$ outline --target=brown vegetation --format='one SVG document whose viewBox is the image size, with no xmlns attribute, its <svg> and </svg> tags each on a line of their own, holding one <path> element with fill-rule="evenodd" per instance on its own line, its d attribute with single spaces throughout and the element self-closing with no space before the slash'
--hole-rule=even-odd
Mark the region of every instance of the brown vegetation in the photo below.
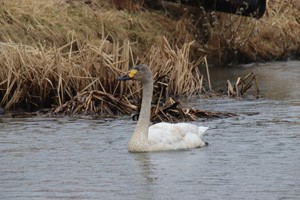
<svg viewBox="0 0 300 200">
<path fill-rule="evenodd" d="M 91 91 L 79 94 L 69 101 L 59 106 L 51 111 L 50 114 L 52 116 L 56 116 L 65 115 L 74 117 L 77 116 L 86 116 L 101 117 L 105 116 L 108 117 L 112 117 L 119 114 L 128 115 L 132 114 L 132 119 L 137 120 L 139 116 L 139 112 L 140 108 L 130 103 L 128 99 L 121 98 L 117 98 L 110 94 L 98 91 Z M 182 108 L 181 104 L 177 101 L 175 101 L 171 98 L 168 98 L 162 106 L 159 102 L 152 106 L 151 111 L 150 121 L 155 123 L 165 121 L 173 122 L 188 121 L 194 121 L 200 118 L 219 118 L 237 116 L 232 113 L 226 113 L 205 111 L 193 108 L 188 109 Z"/>
<path fill-rule="evenodd" d="M 199 36 L 210 61 L 217 60 L 217 63 L 241 63 L 257 61 L 282 60 L 292 57 L 299 56 L 300 48 L 300 7 L 294 6 L 294 0 L 286 0 L 282 1 L 278 0 L 273 0 L 268 3 L 266 14 L 259 20 L 222 13 L 208 12 L 203 11 L 203 15 L 199 19 L 199 25 L 202 32 Z"/>
<path fill-rule="evenodd" d="M 208 91 L 205 77 L 206 71 L 199 72 L 199 65 L 206 65 L 206 59 L 210 62 L 230 62 L 235 59 L 239 61 L 246 61 L 276 59 L 286 58 L 291 53 L 299 53 L 300 30 L 299 25 L 299 7 L 292 6 L 292 1 L 276 1 L 270 5 L 267 15 L 260 20 L 202 11 L 198 15 L 190 16 L 187 9 L 183 9 L 181 17 L 175 18 L 170 14 L 148 10 L 142 7 L 143 0 L 137 5 L 128 0 L 128 4 L 121 4 L 117 7 L 109 1 L 99 0 L 55 0 L 51 1 L 41 0 L 2 0 L 0 8 L 0 105 L 6 109 L 24 108 L 28 110 L 35 110 L 40 108 L 63 105 L 77 95 L 92 91 L 127 99 L 139 99 L 140 90 L 135 83 L 121 83 L 114 81 L 117 76 L 128 70 L 128 66 L 138 63 L 149 63 L 157 81 L 156 87 L 158 92 L 155 93 L 157 99 L 162 98 L 162 94 L 180 94 L 189 95 Z M 162 92 L 161 88 L 168 92 Z"/>
</svg>

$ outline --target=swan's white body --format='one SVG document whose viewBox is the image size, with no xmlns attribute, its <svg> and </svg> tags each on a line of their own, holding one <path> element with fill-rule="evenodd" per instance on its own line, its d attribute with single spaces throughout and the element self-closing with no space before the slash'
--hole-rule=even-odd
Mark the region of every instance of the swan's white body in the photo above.
<svg viewBox="0 0 300 200">
<path fill-rule="evenodd" d="M 187 123 L 179 123 L 173 124 L 162 122 L 157 124 L 156 124 L 149 127 L 148 138 L 150 152 L 151 151 L 169 150 L 186 149 L 195 148 L 205 146 L 205 143 L 200 139 L 204 133 L 208 128 L 206 127 L 199 127 L 193 124 Z"/>
<path fill-rule="evenodd" d="M 119 80 L 128 80 L 133 79 L 141 81 L 143 85 L 143 96 L 140 114 L 134 133 L 133 133 L 129 143 L 128 148 L 130 152 L 139 152 L 158 151 L 171 150 L 186 149 L 202 147 L 206 144 L 200 139 L 208 127 L 198 126 L 188 123 L 179 123 L 173 124 L 164 122 L 153 125 L 149 127 L 150 119 L 151 104 L 153 89 L 153 81 L 152 74 L 150 70 L 147 65 L 138 65 L 135 69 L 131 70 L 126 76 L 119 78 Z"/>
</svg>

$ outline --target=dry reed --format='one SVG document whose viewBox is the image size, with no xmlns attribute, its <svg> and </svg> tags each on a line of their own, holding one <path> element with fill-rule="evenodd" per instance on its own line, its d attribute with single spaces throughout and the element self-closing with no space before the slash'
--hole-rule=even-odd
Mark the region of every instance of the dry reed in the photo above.
<svg viewBox="0 0 300 200">
<path fill-rule="evenodd" d="M 121 114 L 125 115 L 129 115 L 133 113 L 133 112 L 137 110 L 137 106 L 132 105 L 128 101 L 116 98 L 111 94 L 98 91 L 92 91 L 86 92 L 81 93 L 70 100 L 54 109 L 51 113 L 54 115 L 65 115 L 74 116 L 79 115 L 102 116 L 113 116 Z"/>
<path fill-rule="evenodd" d="M 198 60 L 191 61 L 190 56 L 190 50 L 194 42 L 186 43 L 180 48 L 176 47 L 173 49 L 168 42 L 166 38 L 164 38 L 164 41 L 160 47 L 154 47 L 150 50 L 149 59 L 149 63 L 154 73 L 155 77 L 168 76 L 169 80 L 165 83 L 168 85 L 168 92 L 173 95 L 184 94 L 186 95 L 200 93 L 204 88 L 201 81 L 202 75 L 199 70 L 199 65 L 204 63 L 204 57 L 199 57 Z"/>
<path fill-rule="evenodd" d="M 253 88 L 255 84 L 255 92 L 254 96 L 257 97 L 259 97 L 260 93 L 258 83 L 258 81 L 255 74 L 251 72 L 252 73 L 247 74 L 244 78 L 238 77 L 235 84 L 233 86 L 229 80 L 227 80 L 227 93 L 228 97 L 240 97 L 250 90 L 252 88 Z"/>
<path fill-rule="evenodd" d="M 0 44 L 1 57 L 2 62 L 0 75 L 2 80 L 0 84 L 0 93 L 3 97 L 1 103 L 7 109 L 13 108 L 14 105 L 20 105 L 30 110 L 30 108 L 48 107 L 53 104 L 60 105 L 71 99 L 75 96 L 85 91 L 97 90 L 114 95 L 119 96 L 126 94 L 128 98 L 132 98 L 140 89 L 132 83 L 120 83 L 115 80 L 116 77 L 128 70 L 129 63 L 134 63 L 131 46 L 135 45 L 126 40 L 121 44 L 119 42 L 111 43 L 104 39 L 97 47 L 89 44 L 78 45 L 75 34 L 69 43 L 63 47 L 46 50 L 41 50 L 29 46 L 5 43 Z M 185 94 L 200 93 L 202 88 L 202 82 L 200 82 L 201 74 L 196 66 L 201 62 L 201 58 L 196 64 L 189 61 L 189 50 L 192 43 L 185 44 L 182 48 L 172 49 L 166 39 L 163 46 L 152 48 L 149 57 L 149 62 L 156 79 L 162 76 L 169 76 L 166 82 L 159 81 L 159 84 L 164 84 L 168 85 L 168 92 L 174 94 Z M 72 51 L 73 45 L 77 45 L 78 51 Z M 142 60 L 148 60 L 147 56 Z"/>
<path fill-rule="evenodd" d="M 112 94 L 123 91 L 121 87 L 117 92 L 115 77 L 121 74 L 121 72 L 126 70 L 129 61 L 130 44 L 127 40 L 122 44 L 116 43 L 111 45 L 108 41 L 103 40 L 100 46 L 83 45 L 76 52 L 72 51 L 64 54 L 63 49 L 67 48 L 71 49 L 75 41 L 71 41 L 68 45 L 63 48 L 54 48 L 47 51 L 34 48 L 22 45 L 12 44 L 5 43 L 0 46 L 2 64 L 0 90 L 2 98 L 1 105 L 5 105 L 6 110 L 10 108 L 17 103 L 25 106 L 44 107 L 53 104 L 59 105 L 70 99 L 78 93 L 91 90 L 97 90 Z M 126 69 L 122 68 L 126 66 Z"/>
<path fill-rule="evenodd" d="M 23 108 L 29 110 L 62 105 L 76 96 L 86 92 L 95 90 L 112 95 L 129 99 L 136 99 L 141 90 L 135 83 L 118 83 L 114 79 L 129 68 L 128 66 L 139 62 L 149 64 L 155 76 L 156 84 L 156 102 L 163 98 L 167 100 L 168 94 L 175 95 L 181 94 L 188 95 L 200 93 L 206 90 L 206 81 L 199 69 L 199 65 L 207 65 L 206 58 L 210 62 L 217 58 L 221 61 L 228 57 L 232 62 L 234 55 L 241 55 L 249 60 L 283 58 L 294 52 L 299 52 L 299 7 L 295 7 L 287 0 L 269 5 L 268 14 L 258 21 L 247 18 L 221 14 L 203 14 L 197 22 L 191 20 L 188 15 L 176 20 L 160 13 L 148 11 L 139 8 L 129 12 L 125 10 L 119 11 L 107 1 L 101 0 L 55 0 L 51 1 L 41 0 L 2 0 L 0 10 L 0 105 L 6 109 Z"/>
</svg>

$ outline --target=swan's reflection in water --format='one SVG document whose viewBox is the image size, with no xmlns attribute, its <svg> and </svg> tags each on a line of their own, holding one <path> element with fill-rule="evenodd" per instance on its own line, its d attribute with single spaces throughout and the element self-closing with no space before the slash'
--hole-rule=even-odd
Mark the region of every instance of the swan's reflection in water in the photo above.
<svg viewBox="0 0 300 200">
<path fill-rule="evenodd" d="M 135 161 L 139 163 L 138 164 L 141 170 L 141 174 L 145 179 L 146 183 L 152 185 L 150 184 L 155 184 L 155 182 L 157 179 L 157 177 L 155 177 L 155 167 L 152 163 L 151 165 L 150 157 L 149 153 L 137 153 L 139 154 L 134 154 Z"/>
<path fill-rule="evenodd" d="M 137 164 L 139 168 L 139 179 L 141 179 L 142 177 L 141 184 L 143 189 L 140 194 L 143 199 L 155 199 L 155 191 L 153 188 L 157 183 L 158 178 L 155 172 L 155 168 L 154 164 L 151 163 L 151 161 L 149 153 L 136 153 L 138 154 L 133 154 L 134 159 Z"/>
</svg>

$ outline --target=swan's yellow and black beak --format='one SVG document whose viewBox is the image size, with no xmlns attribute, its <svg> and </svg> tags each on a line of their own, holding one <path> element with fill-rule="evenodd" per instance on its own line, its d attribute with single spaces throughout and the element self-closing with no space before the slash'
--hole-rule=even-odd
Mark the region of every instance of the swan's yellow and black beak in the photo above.
<svg viewBox="0 0 300 200">
<path fill-rule="evenodd" d="M 123 76 L 117 78 L 116 80 L 121 81 L 134 80 L 134 78 L 138 70 L 134 69 L 131 70 L 126 74 Z"/>
</svg>

